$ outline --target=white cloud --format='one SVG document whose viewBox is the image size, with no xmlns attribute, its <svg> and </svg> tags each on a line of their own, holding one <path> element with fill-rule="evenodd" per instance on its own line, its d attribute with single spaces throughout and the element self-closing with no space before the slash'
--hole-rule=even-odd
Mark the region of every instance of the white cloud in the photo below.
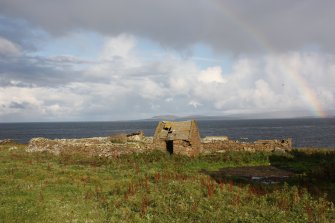
<svg viewBox="0 0 335 223">
<path fill-rule="evenodd" d="M 106 40 L 100 59 L 94 63 L 89 62 L 76 73 L 78 77 L 74 79 L 64 80 L 59 85 L 51 86 L 4 86 L 0 88 L 0 121 L 18 121 L 17 116 L 21 121 L 56 120 L 108 120 L 144 118 L 153 115 L 173 113 L 178 115 L 193 114 L 224 114 L 273 112 L 304 110 L 309 111 L 313 115 L 318 115 L 319 109 L 330 110 L 335 107 L 335 56 L 318 53 L 307 53 L 291 52 L 253 57 L 246 56 L 238 58 L 233 62 L 231 72 L 226 72 L 218 65 L 200 69 L 190 58 L 184 58 L 170 52 L 156 60 L 146 60 L 142 58 L 137 46 L 136 37 L 124 34 Z M 19 79 L 12 78 L 9 82 L 21 83 Z M 66 72 L 71 74 L 71 69 Z"/>
<path fill-rule="evenodd" d="M 194 106 L 192 107 L 196 108 L 202 105 L 202 104 L 194 100 L 191 100 L 189 103 L 189 105 Z"/>
<path fill-rule="evenodd" d="M 115 57 L 125 58 L 129 58 L 133 52 L 134 49 L 136 45 L 136 40 L 134 36 L 126 34 L 122 34 L 112 38 L 108 38 L 103 47 L 101 54 L 101 58 L 107 60 L 111 60 L 115 59 Z"/>
<path fill-rule="evenodd" d="M 225 83 L 226 81 L 222 76 L 222 71 L 221 67 L 216 66 L 214 67 L 209 67 L 208 69 L 201 71 L 200 75 L 199 75 L 198 79 L 200 82 L 209 83 L 215 82 L 218 83 Z"/>
</svg>

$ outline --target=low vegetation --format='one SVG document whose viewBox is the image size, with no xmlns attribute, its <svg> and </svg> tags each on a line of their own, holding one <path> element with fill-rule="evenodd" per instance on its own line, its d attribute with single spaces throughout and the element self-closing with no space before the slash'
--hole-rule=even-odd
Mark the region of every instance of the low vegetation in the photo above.
<svg viewBox="0 0 335 223">
<path fill-rule="evenodd" d="M 310 151 L 294 151 L 288 154 L 230 152 L 193 158 L 175 155 L 170 156 L 161 152 L 155 152 L 127 155 L 114 159 L 63 154 L 56 156 L 46 153 L 26 153 L 24 144 L 0 146 L 0 222 L 335 222 L 334 193 L 335 153 L 331 151 L 320 152 Z M 243 182 L 224 177 L 217 182 L 205 173 L 227 167 L 266 165 L 270 164 L 296 172 L 297 176 L 284 183 L 272 185 L 250 182 Z"/>
</svg>

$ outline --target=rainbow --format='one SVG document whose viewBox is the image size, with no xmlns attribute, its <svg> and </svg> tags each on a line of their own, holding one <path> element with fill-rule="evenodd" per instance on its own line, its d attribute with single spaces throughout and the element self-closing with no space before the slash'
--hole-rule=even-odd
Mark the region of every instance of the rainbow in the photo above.
<svg viewBox="0 0 335 223">
<path fill-rule="evenodd" d="M 272 46 L 268 39 L 245 19 L 235 11 L 227 6 L 224 1 L 220 1 L 210 0 L 209 2 L 213 4 L 213 9 L 218 10 L 234 25 L 240 29 L 244 33 L 248 36 L 264 51 L 271 54 L 276 54 L 276 50 Z M 306 80 L 302 75 L 288 66 L 287 67 L 283 67 L 284 71 L 284 75 L 295 85 L 302 96 L 306 104 L 314 114 L 319 117 L 327 117 L 328 115 L 323 106 L 318 99 L 317 94 L 315 90 Z"/>
</svg>

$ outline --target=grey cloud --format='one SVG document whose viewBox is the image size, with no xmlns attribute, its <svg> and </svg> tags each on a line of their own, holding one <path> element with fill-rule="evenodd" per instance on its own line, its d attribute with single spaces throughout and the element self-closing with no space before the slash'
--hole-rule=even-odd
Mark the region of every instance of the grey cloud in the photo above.
<svg viewBox="0 0 335 223">
<path fill-rule="evenodd" d="M 2 58 L 15 57 L 21 54 L 19 47 L 12 42 L 0 36 L 0 57 L 2 57 L 1 60 Z"/>
<path fill-rule="evenodd" d="M 26 109 L 30 107 L 30 104 L 25 102 L 21 103 L 22 102 L 11 102 L 8 107 L 12 109 Z"/>
<path fill-rule="evenodd" d="M 37 57 L 27 56 L 22 56 L 14 58 L 7 58 L 3 60 L 0 59 L 0 85 L 5 86 L 5 85 L 28 86 L 56 86 L 63 85 L 69 82 L 80 80 L 80 73 L 73 68 L 73 61 L 70 63 L 59 63 L 58 59 L 56 61 L 52 58 Z"/>
<path fill-rule="evenodd" d="M 315 1 L 311 0 L 285 0 L 279 1 L 259 0 L 255 1 L 241 0 L 213 0 L 205 1 L 183 0 L 159 1 L 155 0 L 133 1 L 129 0 L 115 1 L 102 0 L 94 1 L 82 1 L 78 0 L 70 1 L 61 0 L 55 1 L 29 0 L 25 1 L 15 0 L 3 0 L 0 4 L 0 13 L 13 17 L 19 17 L 54 34 L 59 35 L 78 28 L 93 30 L 110 35 L 114 35 L 124 32 L 142 36 L 153 39 L 166 46 L 178 48 L 185 48 L 197 42 L 204 42 L 210 44 L 216 51 L 249 52 L 268 50 L 293 50 L 312 45 L 325 50 L 335 50 L 333 42 L 335 38 L 335 30 L 333 26 L 335 2 L 330 0 Z"/>
<path fill-rule="evenodd" d="M 45 58 L 42 59 L 46 62 L 48 62 L 52 65 L 56 64 L 63 65 L 79 65 L 83 64 L 87 65 L 88 64 L 93 64 L 98 62 L 96 61 L 90 60 L 78 58 L 73 56 L 66 55 L 62 55 L 60 56 L 56 56 Z"/>
<path fill-rule="evenodd" d="M 18 17 L 12 18 L 14 17 L 9 17 L 3 16 L 0 12 L 0 36 L 9 40 L 13 42 L 19 46 L 25 51 L 36 51 L 38 48 L 40 43 L 47 39 L 48 34 L 40 28 L 32 24 L 25 20 Z"/>
</svg>

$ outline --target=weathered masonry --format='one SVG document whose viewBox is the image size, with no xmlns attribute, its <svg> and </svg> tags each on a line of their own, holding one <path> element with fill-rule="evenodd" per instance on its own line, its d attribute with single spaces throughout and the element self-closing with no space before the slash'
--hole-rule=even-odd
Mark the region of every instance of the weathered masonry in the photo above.
<svg viewBox="0 0 335 223">
<path fill-rule="evenodd" d="M 130 134 L 119 134 L 107 137 L 100 137 L 76 139 L 53 139 L 37 138 L 31 139 L 27 148 L 28 152 L 47 151 L 57 155 L 65 153 L 67 154 L 78 153 L 84 154 L 92 156 L 117 157 L 121 155 L 133 153 L 140 153 L 157 149 L 172 154 L 180 154 L 190 156 L 196 156 L 200 154 L 217 153 L 221 153 L 231 151 L 243 151 L 254 152 L 258 151 L 273 152 L 284 152 L 292 149 L 292 139 L 288 139 L 258 140 L 254 142 L 241 142 L 237 140 L 232 140 L 225 136 L 207 136 L 201 140 L 198 126 L 196 120 L 178 122 L 164 121 L 158 123 L 154 137 L 146 137 L 142 131 Z"/>
<path fill-rule="evenodd" d="M 175 122 L 165 121 L 159 122 L 159 123 L 156 129 L 153 141 L 153 146 L 157 149 L 168 152 L 171 154 L 175 153 L 177 154 L 181 154 L 185 155 L 192 156 L 198 155 L 201 151 L 202 145 L 199 131 L 196 120 L 191 121 Z"/>
</svg>

